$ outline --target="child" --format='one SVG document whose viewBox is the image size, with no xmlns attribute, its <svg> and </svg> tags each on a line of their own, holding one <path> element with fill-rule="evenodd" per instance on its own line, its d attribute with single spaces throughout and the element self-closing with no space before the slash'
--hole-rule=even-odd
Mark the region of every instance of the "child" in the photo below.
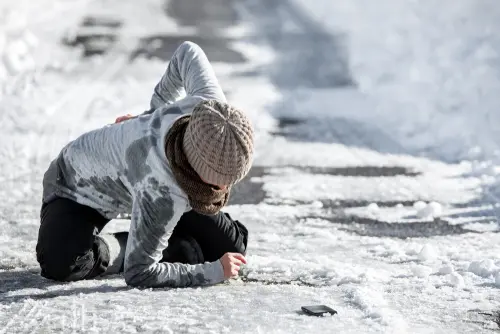
<svg viewBox="0 0 500 334">
<path fill-rule="evenodd" d="M 164 75 L 154 89 L 149 111 L 135 117 L 121 117 L 116 123 L 84 134 L 65 146 L 44 175 L 41 221 L 36 252 L 44 277 L 64 281 L 88 279 L 101 275 L 123 272 L 127 285 L 147 287 L 181 287 L 214 284 L 237 275 L 240 265 L 246 263 L 245 255 L 247 232 L 243 225 L 219 211 L 227 203 L 232 185 L 241 180 L 249 172 L 253 157 L 253 128 L 244 113 L 228 104 L 207 58 L 199 46 L 185 41 L 175 52 Z M 105 224 L 122 213 L 131 213 L 131 223 L 129 233 L 99 234 Z M 187 96 L 181 99 L 183 89 Z"/>
</svg>

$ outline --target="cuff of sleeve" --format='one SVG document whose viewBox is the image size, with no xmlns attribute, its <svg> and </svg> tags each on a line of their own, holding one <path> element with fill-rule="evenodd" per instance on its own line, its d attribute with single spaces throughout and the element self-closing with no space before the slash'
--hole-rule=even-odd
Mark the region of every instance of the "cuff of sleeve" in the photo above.
<svg viewBox="0 0 500 334">
<path fill-rule="evenodd" d="M 217 260 L 213 262 L 207 262 L 206 265 L 208 265 L 207 272 L 207 276 L 206 276 L 210 282 L 210 283 L 215 284 L 221 283 L 225 280 L 224 276 L 224 272 L 222 264 L 220 261 L 221 260 Z"/>
</svg>

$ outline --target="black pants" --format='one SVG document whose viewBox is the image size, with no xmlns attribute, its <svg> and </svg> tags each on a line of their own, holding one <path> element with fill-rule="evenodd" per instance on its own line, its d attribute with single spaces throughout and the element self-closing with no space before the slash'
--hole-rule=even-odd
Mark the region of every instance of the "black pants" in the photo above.
<svg viewBox="0 0 500 334">
<path fill-rule="evenodd" d="M 48 203 L 43 203 L 41 211 L 41 222 L 36 249 L 37 259 L 42 270 L 41 275 L 47 278 L 62 281 L 71 281 L 94 278 L 104 273 L 110 261 L 107 247 L 101 239 L 96 237 L 109 221 L 95 210 L 68 199 L 58 198 Z M 203 254 L 203 261 L 215 261 L 227 252 L 233 252 L 246 253 L 248 232 L 244 225 L 234 220 L 226 213 L 220 212 L 214 216 L 203 215 L 190 210 L 183 215 L 174 230 L 169 240 L 169 246 L 164 252 L 165 257 L 171 247 L 176 247 L 176 241 L 188 239 L 197 243 Z M 171 257 L 163 260 L 171 260 Z M 123 232 L 119 233 L 123 236 Z"/>
</svg>

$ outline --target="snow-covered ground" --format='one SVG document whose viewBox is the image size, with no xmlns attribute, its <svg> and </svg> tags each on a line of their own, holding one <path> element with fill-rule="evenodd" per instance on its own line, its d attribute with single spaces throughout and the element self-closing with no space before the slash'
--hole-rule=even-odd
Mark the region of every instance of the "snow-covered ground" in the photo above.
<svg viewBox="0 0 500 334">
<path fill-rule="evenodd" d="M 277 1 L 127 0 L 20 0 L 0 3 L 0 139 L 3 144 L 0 149 L 0 332 L 97 332 L 318 333 L 322 332 L 455 333 L 480 332 L 498 329 L 494 316 L 500 309 L 500 251 L 497 147 L 500 100 L 495 93 L 500 87 L 498 28 L 500 24 L 500 12 L 494 1 L 407 1 L 385 0 L 374 3 L 363 1 L 289 0 Z M 240 279 L 209 288 L 142 290 L 128 288 L 120 276 L 91 281 L 60 284 L 40 278 L 34 252 L 37 235 L 42 176 L 49 162 L 66 142 L 85 131 L 110 123 L 119 115 L 142 112 L 147 106 L 151 91 L 165 67 L 170 52 L 184 39 L 194 40 L 206 49 L 229 99 L 249 112 L 257 129 L 257 156 L 251 176 L 236 190 L 228 212 L 248 226 L 250 233 L 248 261 Z M 312 318 L 299 313 L 301 305 L 325 304 L 339 311 L 334 317 Z M 126 229 L 126 221 L 114 221 L 107 229 Z M 101 17 L 99 25 L 84 23 L 86 17 Z M 96 50 L 106 51 L 95 57 L 81 57 Z"/>
</svg>

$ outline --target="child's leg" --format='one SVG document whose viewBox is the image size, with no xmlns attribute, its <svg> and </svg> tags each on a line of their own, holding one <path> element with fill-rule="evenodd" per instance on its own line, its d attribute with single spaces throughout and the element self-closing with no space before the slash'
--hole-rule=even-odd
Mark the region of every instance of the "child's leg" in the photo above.
<svg viewBox="0 0 500 334">
<path fill-rule="evenodd" d="M 201 251 L 203 255 L 199 262 L 207 261 L 211 262 L 221 258 L 226 252 L 235 252 L 245 254 L 247 245 L 248 235 L 248 231 L 245 226 L 238 221 L 233 220 L 227 213 L 220 212 L 215 215 L 205 215 L 197 213 L 193 210 L 184 214 L 175 228 L 169 241 L 169 245 L 165 251 L 163 261 L 170 262 L 193 262 L 186 257 L 186 246 L 194 252 Z"/>
<path fill-rule="evenodd" d="M 41 275 L 50 279 L 62 281 L 72 281 L 92 278 L 101 274 L 106 270 L 110 261 L 108 248 L 101 238 L 96 238 L 95 234 L 102 229 L 108 220 L 92 208 L 81 205 L 69 199 L 58 198 L 42 206 L 41 215 L 41 222 L 36 249 L 37 259 L 42 270 Z"/>
</svg>

